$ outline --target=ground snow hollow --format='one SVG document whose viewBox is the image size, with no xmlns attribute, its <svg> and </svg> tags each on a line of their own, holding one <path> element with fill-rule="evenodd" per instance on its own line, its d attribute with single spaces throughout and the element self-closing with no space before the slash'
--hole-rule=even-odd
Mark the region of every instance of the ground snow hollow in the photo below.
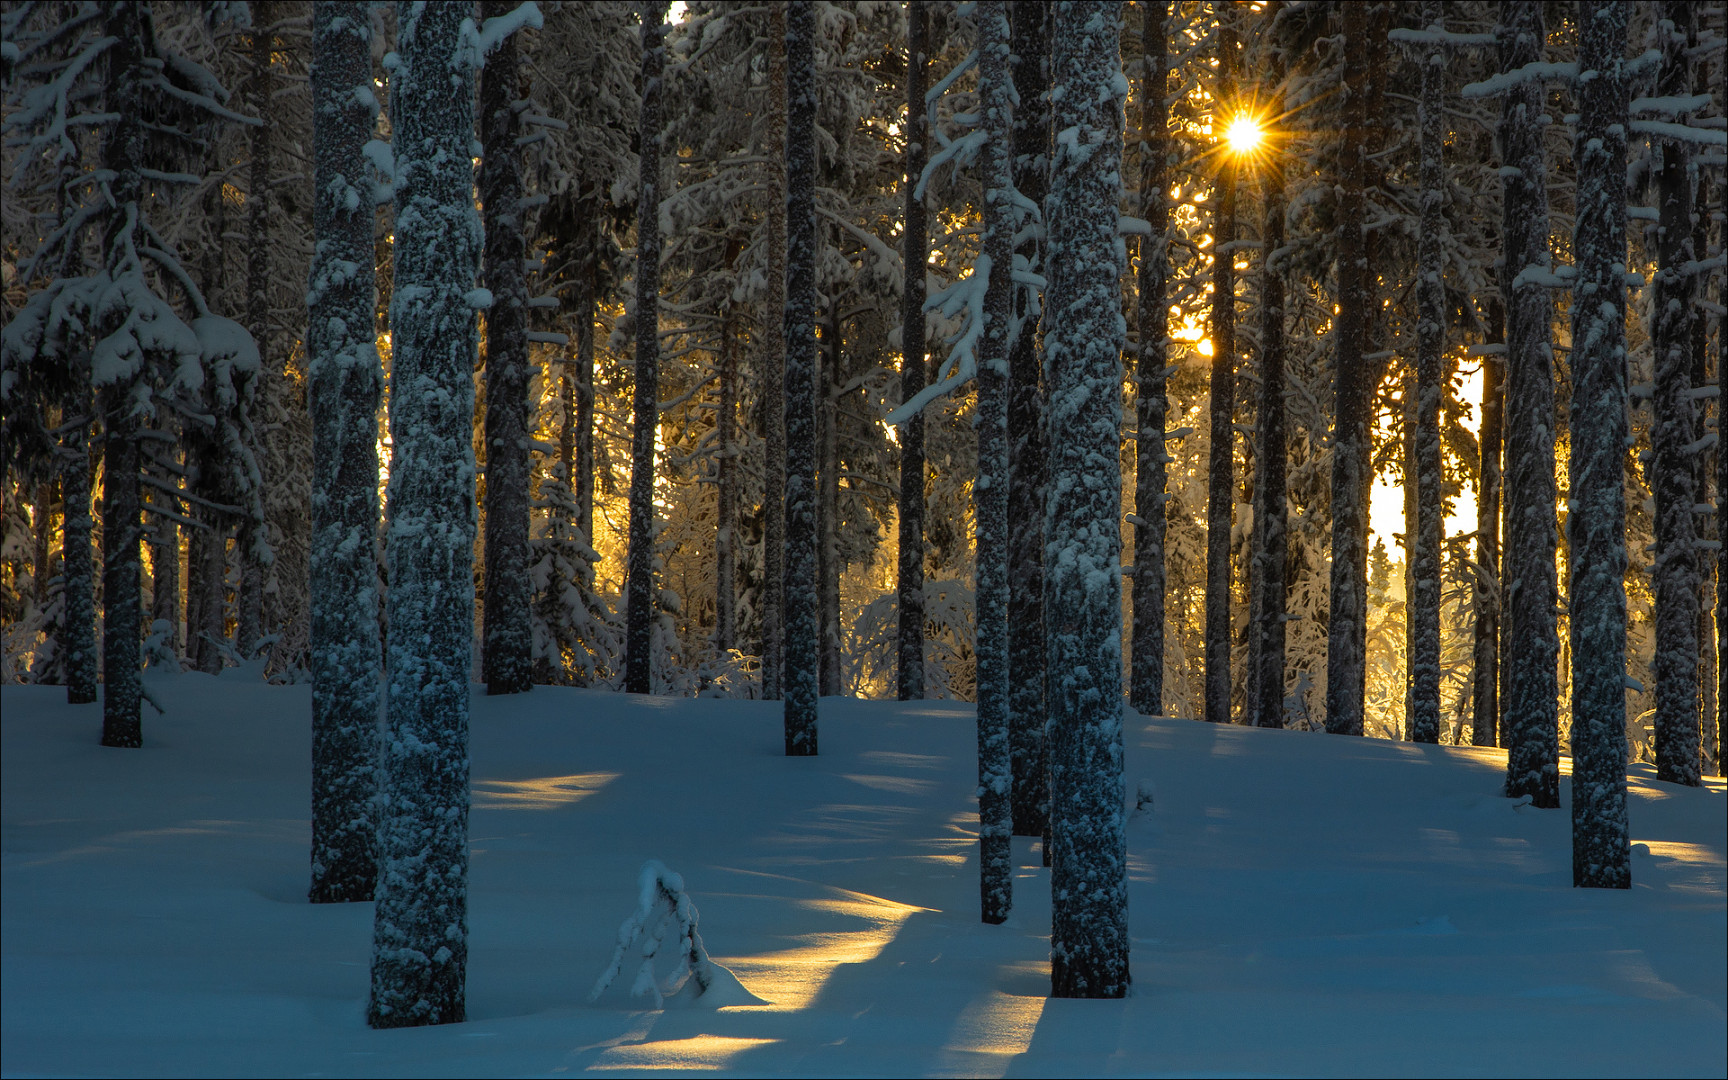
<svg viewBox="0 0 1728 1080">
<path fill-rule="evenodd" d="M 823 700 L 819 758 L 785 759 L 777 703 L 676 700 L 547 688 L 517 697 L 474 696 L 468 1023 L 375 1033 L 364 1026 L 372 905 L 307 905 L 309 693 L 230 676 L 153 680 L 168 715 L 146 717 L 144 750 L 99 748 L 100 706 L 67 706 L 59 688 L 6 686 L 3 693 L 3 944 L 0 1072 L 21 1075 L 524 1075 L 714 1071 L 798 1075 L 1248 1074 L 1724 1075 L 1727 942 L 1724 786 L 1694 791 L 1656 784 L 1642 767 L 1632 777 L 1633 889 L 1622 892 L 1571 889 L 1568 813 L 1518 807 L 1498 795 L 1505 754 L 1127 716 L 1128 792 L 1149 781 L 1155 804 L 1129 821 L 1133 995 L 1125 1001 L 1048 1001 L 1049 886 L 1032 841 L 1016 840 L 1015 910 L 1006 926 L 980 925 L 974 831 L 975 741 L 969 706 Z M 636 902 L 640 864 L 655 857 L 685 877 L 710 953 L 768 1005 L 652 1011 L 627 998 L 628 977 L 593 1006 L 584 1001 Z"/>
</svg>

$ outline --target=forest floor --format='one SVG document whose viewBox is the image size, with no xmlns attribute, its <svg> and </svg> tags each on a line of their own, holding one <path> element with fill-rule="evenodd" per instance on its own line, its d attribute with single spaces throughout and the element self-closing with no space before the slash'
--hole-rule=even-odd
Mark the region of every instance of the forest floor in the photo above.
<svg viewBox="0 0 1728 1080">
<path fill-rule="evenodd" d="M 519 1075 L 726 1072 L 759 1075 L 1723 1075 L 1728 1065 L 1728 817 L 1720 779 L 1697 791 L 1657 784 L 1643 766 L 1631 775 L 1634 887 L 1622 892 L 1571 889 L 1569 813 L 1518 806 L 1498 795 L 1505 754 L 1127 716 L 1128 793 L 1152 781 L 1156 802 L 1129 820 L 1133 996 L 1119 1002 L 1047 1000 L 1050 893 L 1035 841 L 1016 840 L 1015 910 L 1002 927 L 978 923 L 974 731 L 970 706 L 823 700 L 819 758 L 783 758 L 778 703 L 659 699 L 542 687 L 522 697 L 473 697 L 468 1023 L 376 1033 L 364 1025 L 373 906 L 307 904 L 310 692 L 229 675 L 152 679 L 168 715 L 146 714 L 144 750 L 99 748 L 99 706 L 68 707 L 59 688 L 5 686 L 0 702 L 3 933 L 0 937 L 0 1071 L 7 1075 Z M 655 857 L 684 875 L 710 952 L 767 1005 L 651 1010 L 628 998 L 629 970 L 596 1006 L 585 1001 L 636 901 L 638 867 Z"/>
</svg>

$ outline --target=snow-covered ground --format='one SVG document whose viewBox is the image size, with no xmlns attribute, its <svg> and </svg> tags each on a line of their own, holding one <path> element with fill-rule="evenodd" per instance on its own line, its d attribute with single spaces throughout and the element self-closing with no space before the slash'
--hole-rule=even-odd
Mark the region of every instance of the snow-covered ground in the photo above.
<svg viewBox="0 0 1728 1080">
<path fill-rule="evenodd" d="M 820 758 L 785 759 L 776 703 L 674 700 L 541 688 L 524 697 L 474 697 L 469 1023 L 376 1033 L 363 1024 L 372 905 L 308 906 L 309 693 L 230 676 L 155 681 L 169 715 L 146 714 L 144 750 L 100 749 L 98 706 L 68 707 L 55 687 L 3 689 L 3 943 L 0 1069 L 7 1075 L 521 1075 L 703 1071 L 804 1075 L 1298 1074 L 1724 1075 L 1728 951 L 1723 784 L 1684 791 L 1633 775 L 1634 886 L 1628 893 L 1571 889 L 1568 814 L 1516 807 L 1497 795 L 1504 754 L 1129 717 L 1128 791 L 1153 781 L 1156 804 L 1130 821 L 1134 996 L 1117 1002 L 1047 1001 L 1048 886 L 1034 843 L 1017 839 L 1016 912 L 1003 927 L 977 922 L 973 726 L 968 706 L 823 700 Z M 649 1011 L 627 1000 L 627 977 L 595 1006 L 584 1001 L 636 902 L 638 867 L 655 857 L 685 876 L 710 953 L 769 1005 Z"/>
</svg>

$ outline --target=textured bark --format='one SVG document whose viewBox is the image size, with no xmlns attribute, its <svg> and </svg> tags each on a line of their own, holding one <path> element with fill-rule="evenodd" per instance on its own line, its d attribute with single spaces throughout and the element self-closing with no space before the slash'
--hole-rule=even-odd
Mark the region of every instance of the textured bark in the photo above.
<svg viewBox="0 0 1728 1080">
<path fill-rule="evenodd" d="M 818 554 L 819 690 L 824 697 L 841 694 L 840 575 L 843 569 L 838 552 L 839 461 L 836 388 L 840 379 L 843 344 L 838 294 L 829 297 L 817 391 L 817 409 L 819 450 L 818 487 L 818 513 L 819 531 Z"/>
<path fill-rule="evenodd" d="M 179 526 L 170 518 L 164 516 L 146 517 L 151 559 L 151 593 L 150 612 L 151 634 L 159 622 L 168 624 L 169 634 L 161 646 L 178 657 L 180 651 L 179 629 L 180 615 L 180 561 Z"/>
<path fill-rule="evenodd" d="M 87 418 L 62 435 L 63 465 L 61 475 L 63 513 L 62 568 L 64 616 L 60 644 L 66 659 L 66 688 L 68 704 L 85 704 L 97 701 L 98 659 L 95 632 L 95 571 L 91 545 L 94 526 L 91 510 L 92 459 L 89 442 L 91 401 L 89 389 L 80 375 L 73 375 L 81 382 L 69 405 L 69 413 Z"/>
<path fill-rule="evenodd" d="M 1717 638 L 1717 692 L 1711 748 L 1717 776 L 1724 775 L 1722 736 L 1725 707 L 1728 707 L 1728 562 L 1719 569 L 1717 581 L 1716 630 Z M 1728 543 L 1728 448 L 1719 441 L 1716 456 L 1717 471 L 1716 524 L 1718 537 Z M 1722 384 L 1724 373 L 1728 371 L 1728 320 L 1718 313 L 1716 371 L 1718 386 Z M 1728 305 L 1728 281 L 1719 274 L 1716 301 L 1719 310 Z M 1718 180 L 1718 205 L 1728 209 L 1728 180 Z M 1718 397 L 1718 438 L 1722 437 L 1722 418 L 1725 414 Z M 1728 249 L 1728 228 L 1721 232 L 1724 247 Z"/>
<path fill-rule="evenodd" d="M 1498 692 L 1500 608 L 1500 519 L 1502 488 L 1501 456 L 1504 431 L 1504 357 L 1486 356 L 1482 358 L 1483 395 L 1479 442 L 1480 477 L 1476 540 L 1476 572 L 1473 578 L 1472 605 L 1474 619 L 1472 693 L 1473 717 L 1472 743 L 1478 746 L 1498 746 L 1500 709 Z M 1488 301 L 1488 343 L 1504 345 L 1504 311 L 1500 301 Z"/>
<path fill-rule="evenodd" d="M 1150 224 L 1150 234 L 1139 241 L 1136 376 L 1136 479 L 1132 603 L 1130 705 L 1144 715 L 1163 713 L 1164 622 L 1165 614 L 1166 467 L 1169 460 L 1164 441 L 1167 419 L 1168 307 L 1169 153 L 1167 89 L 1169 65 L 1167 3 L 1141 4 L 1145 77 L 1139 98 L 1141 139 L 1140 216 Z"/>
<path fill-rule="evenodd" d="M 720 353 L 717 393 L 716 437 L 719 444 L 715 467 L 717 503 L 715 551 L 716 575 L 716 621 L 713 641 L 716 653 L 723 658 L 736 647 L 736 595 L 737 471 L 735 458 L 738 452 L 736 412 L 738 399 L 739 331 L 734 305 L 728 299 L 722 310 Z M 740 245 L 736 237 L 728 240 L 726 264 L 730 269 L 738 258 Z"/>
<path fill-rule="evenodd" d="M 195 669 L 206 674 L 218 674 L 224 666 L 221 645 L 225 636 L 226 612 L 226 565 L 227 527 L 218 515 L 209 530 L 194 530 L 189 538 L 188 565 L 188 633 L 193 646 L 191 652 Z"/>
<path fill-rule="evenodd" d="M 905 131 L 903 264 L 901 398 L 907 401 L 925 386 L 925 272 L 928 255 L 927 215 L 923 200 L 914 194 L 929 156 L 929 134 L 924 102 L 926 87 L 926 0 L 908 0 L 907 114 Z M 897 699 L 920 700 L 925 694 L 924 647 L 924 549 L 925 481 L 924 420 L 921 412 L 899 428 L 900 474 L 898 505 L 897 656 Z"/>
<path fill-rule="evenodd" d="M 380 634 L 375 546 L 378 523 L 377 412 L 382 392 L 382 371 L 374 341 L 376 290 L 372 256 L 374 212 L 364 153 L 377 113 L 354 88 L 371 85 L 371 15 L 365 2 L 322 0 L 314 8 L 313 55 L 314 254 L 308 282 L 308 397 L 312 420 L 312 549 L 309 567 L 312 697 L 312 839 L 310 899 L 315 903 L 371 900 L 376 878 L 376 816 Z"/>
<path fill-rule="evenodd" d="M 273 216 L 271 194 L 272 159 L 270 105 L 272 89 L 271 56 L 274 36 L 269 32 L 275 16 L 273 0 L 252 0 L 250 100 L 265 122 L 250 129 L 247 210 L 247 275 L 246 324 L 258 348 L 261 365 L 260 387 L 283 376 L 271 350 L 272 334 L 270 302 L 273 245 L 269 234 Z M 265 522 L 241 515 L 235 553 L 240 569 L 235 647 L 242 659 L 253 659 L 264 631 L 263 608 L 269 550 L 262 534 Z M 272 402 L 266 397 L 254 406 L 260 414 L 253 422 L 265 431 Z M 284 478 L 263 475 L 263 483 L 282 482 Z M 260 470 L 267 466 L 266 455 L 258 454 Z"/>
<path fill-rule="evenodd" d="M 762 336 L 758 405 L 764 445 L 763 543 L 761 613 L 762 652 L 761 661 L 763 697 L 770 700 L 781 699 L 784 691 L 784 623 L 786 438 L 785 415 L 786 344 L 783 335 L 770 331 Z M 763 154 L 768 161 L 767 258 L 767 293 L 763 302 L 765 325 L 771 327 L 783 318 L 787 296 L 787 222 L 786 209 L 787 101 L 786 6 L 771 5 Z"/>
<path fill-rule="evenodd" d="M 1207 331 L 1213 346 L 1209 386 L 1210 450 L 1209 454 L 1204 649 L 1204 720 L 1217 724 L 1231 721 L 1231 535 L 1234 504 L 1235 316 L 1234 242 L 1236 238 L 1237 166 L 1226 151 L 1219 170 L 1217 210 L 1213 230 L 1212 298 Z M 1237 39 L 1231 13 L 1221 13 L 1218 31 L 1218 84 L 1213 94 L 1228 109 L 1234 104 Z M 1221 133 L 1227 121 L 1219 116 L 1213 129 Z"/>
<path fill-rule="evenodd" d="M 1629 80 L 1624 59 L 1630 3 L 1625 0 L 1592 0 L 1580 5 L 1579 120 L 1574 146 L 1578 199 L 1573 248 L 1578 274 L 1574 285 L 1568 566 L 1572 677 L 1572 818 L 1574 886 L 1628 888 L 1630 884 L 1625 715 L 1626 575 L 1624 465 L 1628 431 L 1627 362 L 1625 343 L 1626 173 Z"/>
<path fill-rule="evenodd" d="M 1695 291 L 1690 263 L 1699 257 L 1693 246 L 1691 154 L 1687 142 L 1661 139 L 1657 144 L 1658 258 L 1651 332 L 1655 366 L 1650 484 L 1656 502 L 1655 554 L 1652 571 L 1655 600 L 1655 751 L 1658 779 L 1691 786 L 1700 785 L 1701 717 L 1698 657 L 1699 587 L 1695 507 L 1699 493 L 1699 467 L 1692 380 L 1693 365 L 1690 314 Z M 1685 53 L 1695 7 L 1680 0 L 1663 0 L 1662 18 L 1673 22 L 1673 31 L 1659 35 L 1664 56 L 1655 91 L 1660 95 L 1684 95 L 1690 92 L 1690 64 Z"/>
<path fill-rule="evenodd" d="M 658 605 L 654 551 L 654 505 L 655 447 L 659 410 L 659 351 L 658 320 L 662 237 L 659 230 L 660 152 L 663 135 L 662 109 L 666 2 L 662 0 L 648 0 L 640 6 L 642 22 L 642 92 L 639 129 L 639 192 L 636 210 L 637 233 L 635 331 L 631 482 L 629 492 L 629 544 L 626 592 L 626 640 L 625 691 L 645 695 L 651 690 L 652 632 Z"/>
<path fill-rule="evenodd" d="M 591 249 L 588 265 L 580 272 L 576 305 L 579 317 L 577 329 L 576 372 L 573 389 L 574 422 L 574 460 L 575 474 L 573 484 L 577 509 L 577 525 L 592 544 L 595 472 L 594 422 L 595 412 L 594 371 L 594 331 L 597 297 L 597 269 Z"/>
<path fill-rule="evenodd" d="M 482 675 L 488 694 L 522 693 L 532 687 L 531 583 L 529 576 L 529 368 L 522 167 L 517 143 L 521 127 L 515 103 L 520 90 L 516 35 L 505 35 L 486 57 L 480 83 L 481 164 L 478 187 L 486 224 L 482 282 L 493 298 L 486 315 L 485 510 Z M 481 0 L 482 19 L 503 18 L 516 8 L 518 0 Z"/>
<path fill-rule="evenodd" d="M 1385 58 L 1387 11 L 1378 3 L 1345 25 L 1345 115 L 1338 212 L 1337 287 L 1334 357 L 1335 418 L 1331 481 L 1332 530 L 1327 661 L 1326 730 L 1335 734 L 1363 735 L 1366 665 L 1368 460 L 1373 382 L 1370 363 L 1363 359 L 1376 291 L 1362 225 L 1366 212 L 1365 188 L 1369 154 L 1378 147 L 1368 128 L 1377 124 Z"/>
<path fill-rule="evenodd" d="M 1259 727 L 1283 728 L 1286 653 L 1287 463 L 1285 392 L 1285 292 L 1283 256 L 1286 205 L 1282 172 L 1274 165 L 1268 165 L 1262 179 L 1264 190 L 1263 258 L 1261 280 L 1260 372 L 1261 390 L 1257 419 L 1259 435 L 1256 457 L 1252 582 L 1251 668 L 1249 672 L 1248 722 Z"/>
<path fill-rule="evenodd" d="M 1005 0 L 981 0 L 977 7 L 980 105 L 987 140 L 983 162 L 984 212 L 982 252 L 973 273 L 988 275 L 983 309 L 984 331 L 979 358 L 976 420 L 978 472 L 974 487 L 976 592 L 975 597 L 976 715 L 978 754 L 981 912 L 984 923 L 1003 923 L 1012 906 L 1012 766 L 1009 735 L 1008 548 L 1008 509 L 1009 467 L 1007 407 L 1013 293 L 1012 268 L 1017 209 L 1013 202 L 1014 114 L 1010 61 L 1010 28 Z"/>
<path fill-rule="evenodd" d="M 1555 377 L 1550 334 L 1554 306 L 1545 281 L 1551 263 L 1543 138 L 1543 90 L 1539 82 L 1526 81 L 1505 93 L 1500 130 L 1504 183 L 1504 293 L 1508 317 L 1505 520 L 1506 550 L 1502 671 L 1502 736 L 1509 750 L 1506 794 L 1511 797 L 1529 796 L 1536 807 L 1558 807 L 1558 752 L 1556 584 Z M 1499 31 L 1501 71 L 1511 71 L 1542 59 L 1545 36 L 1541 5 L 1502 0 Z"/>
<path fill-rule="evenodd" d="M 472 11 L 463 5 L 401 3 L 398 8 L 398 68 L 391 101 L 396 170 L 390 426 L 393 450 L 389 483 L 387 705 L 382 758 L 382 804 L 369 1023 L 376 1028 L 460 1022 L 464 1018 L 467 917 L 469 676 L 473 642 L 476 463 L 472 443 L 476 325 L 472 301 L 482 244 L 469 155 L 474 137 L 474 61 L 462 27 Z"/>
<path fill-rule="evenodd" d="M 796 0 L 786 5 L 786 217 L 787 227 L 786 300 L 783 325 L 785 355 L 785 559 L 782 598 L 784 619 L 783 674 L 785 746 L 788 757 L 817 754 L 818 665 L 817 540 L 815 467 L 816 439 L 815 395 L 817 359 L 814 320 L 816 303 L 814 198 L 816 174 L 816 87 L 814 49 L 816 22 L 813 0 Z"/>
<path fill-rule="evenodd" d="M 1120 7 L 1100 0 L 1060 0 L 1055 6 L 1052 65 L 1054 128 L 1065 133 L 1052 160 L 1051 190 L 1045 204 L 1051 268 L 1045 337 L 1049 381 L 1050 485 L 1046 500 L 1046 537 L 1049 724 L 1048 753 L 1051 791 L 1052 996 L 1109 998 L 1126 996 L 1129 984 L 1122 712 L 1120 528 L 1120 388 L 1126 331 L 1119 304 L 1122 109 L 1126 88 L 1119 62 Z"/>
</svg>

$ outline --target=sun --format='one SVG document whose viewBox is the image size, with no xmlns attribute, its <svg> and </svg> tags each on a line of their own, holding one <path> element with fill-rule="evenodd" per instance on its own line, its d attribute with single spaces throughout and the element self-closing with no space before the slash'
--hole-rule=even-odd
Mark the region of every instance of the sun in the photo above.
<svg viewBox="0 0 1728 1080">
<path fill-rule="evenodd" d="M 1230 150 L 1237 155 L 1244 155 L 1252 153 L 1260 147 L 1264 139 L 1264 131 L 1256 120 L 1250 115 L 1242 114 L 1233 119 L 1227 128 L 1225 137 Z"/>
</svg>

